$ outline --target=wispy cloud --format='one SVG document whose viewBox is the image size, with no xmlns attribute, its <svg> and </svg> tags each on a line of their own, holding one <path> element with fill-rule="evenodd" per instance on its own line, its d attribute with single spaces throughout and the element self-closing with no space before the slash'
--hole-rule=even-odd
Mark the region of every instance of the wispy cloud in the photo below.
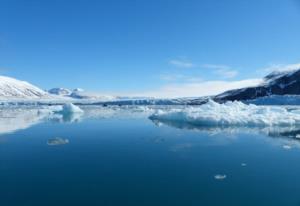
<svg viewBox="0 0 300 206">
<path fill-rule="evenodd" d="M 195 67 L 195 64 L 191 62 L 186 60 L 177 59 L 173 59 L 169 61 L 169 64 L 173 65 L 177 67 L 184 68 L 190 68 Z"/>
<path fill-rule="evenodd" d="M 215 70 L 222 69 L 231 69 L 231 67 L 226 65 L 211 64 L 202 64 L 201 66 L 202 68 L 213 69 L 217 69 Z"/>
<path fill-rule="evenodd" d="M 133 96 L 150 96 L 160 98 L 190 97 L 195 97 L 216 95 L 229 90 L 253 86 L 260 84 L 264 80 L 260 79 L 248 79 L 236 81 L 231 80 L 227 80 L 235 77 L 238 75 L 238 71 L 234 69 L 227 65 L 213 64 L 207 64 L 197 65 L 186 60 L 173 59 L 168 63 L 178 67 L 187 68 L 196 67 L 200 69 L 206 69 L 205 73 L 209 73 L 213 74 L 224 80 L 217 80 L 207 81 L 202 78 L 202 76 L 196 75 L 195 70 L 185 70 L 184 74 L 180 73 L 168 73 L 160 75 L 160 79 L 165 82 L 163 86 L 155 90 L 150 91 L 146 91 L 142 93 Z"/>
<path fill-rule="evenodd" d="M 196 82 L 203 81 L 203 79 L 201 77 L 192 75 L 175 74 L 174 74 L 162 74 L 161 76 L 160 74 L 160 79 L 167 82 Z"/>
<path fill-rule="evenodd" d="M 233 69 L 229 66 L 225 65 L 207 64 L 205 64 L 201 65 L 202 68 L 211 69 L 213 70 L 213 73 L 219 76 L 224 79 L 228 79 L 236 77 L 238 75 L 238 71 Z"/>
<path fill-rule="evenodd" d="M 161 76 L 160 74 L 160 79 L 164 81 L 176 81 L 180 80 L 185 79 L 185 75 L 179 74 L 162 74 Z"/>
<path fill-rule="evenodd" d="M 297 63 L 293 64 L 271 64 L 268 66 L 264 68 L 260 69 L 260 71 L 262 71 L 266 73 L 277 72 L 282 72 L 291 71 L 295 70 L 300 69 L 300 63 Z"/>
<path fill-rule="evenodd" d="M 246 80 L 234 81 L 209 81 L 195 82 L 190 82 L 179 84 L 168 84 L 156 90 L 143 92 L 144 93 L 133 95 L 136 96 L 150 96 L 159 98 L 163 98 L 186 97 L 194 97 L 207 96 L 219 94 L 228 90 L 241 88 L 258 85 L 262 82 L 262 79 L 244 79 Z"/>
<path fill-rule="evenodd" d="M 230 69 L 219 69 L 214 72 L 214 73 L 220 76 L 225 79 L 233 78 L 237 76 L 238 75 L 238 71 Z"/>
<path fill-rule="evenodd" d="M 165 85 L 155 90 L 142 92 L 139 96 L 150 96 L 160 98 L 190 97 L 195 97 L 216 95 L 229 90 L 247 87 L 254 86 L 262 83 L 264 79 L 247 79 L 235 81 L 231 80 L 222 80 L 206 81 L 200 78 L 190 75 L 176 75 L 172 74 L 169 76 L 164 76 L 165 80 L 175 80 L 173 81 L 166 81 Z M 203 64 L 198 67 L 209 69 L 214 73 L 224 78 L 231 78 L 235 77 L 239 72 L 226 65 L 207 64 Z M 300 63 L 293 64 L 272 64 L 267 67 L 263 68 L 258 71 L 268 73 L 275 71 L 282 72 L 295 70 L 300 69 Z M 191 81 L 193 77 L 195 78 L 195 81 Z"/>
</svg>

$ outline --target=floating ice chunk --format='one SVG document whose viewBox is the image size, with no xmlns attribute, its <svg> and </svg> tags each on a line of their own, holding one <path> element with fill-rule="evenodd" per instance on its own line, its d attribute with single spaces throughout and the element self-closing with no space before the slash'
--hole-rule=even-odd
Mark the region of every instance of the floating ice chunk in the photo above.
<svg viewBox="0 0 300 206">
<path fill-rule="evenodd" d="M 224 180 L 227 176 L 224 174 L 218 174 L 213 177 L 217 180 Z"/>
<path fill-rule="evenodd" d="M 243 167 L 247 166 L 247 164 L 245 163 L 241 163 L 242 168 Z"/>
<path fill-rule="evenodd" d="M 65 139 L 57 137 L 56 138 L 52 138 L 47 141 L 47 144 L 50 146 L 61 145 L 68 144 L 69 142 L 69 140 L 67 139 Z"/>
<path fill-rule="evenodd" d="M 287 108 L 276 106 L 265 106 L 247 105 L 241 102 L 236 101 L 220 104 L 210 100 L 209 102 L 203 105 L 196 107 L 187 107 L 179 109 L 162 110 L 158 110 L 153 114 L 149 118 L 153 120 L 158 120 L 168 122 L 185 123 L 200 126 L 270 126 L 274 126 L 283 125 L 287 126 L 299 124 L 300 125 L 300 109 L 288 110 Z"/>
<path fill-rule="evenodd" d="M 283 149 L 290 150 L 292 147 L 289 145 L 283 145 Z"/>
<path fill-rule="evenodd" d="M 79 113 L 83 113 L 83 110 L 82 110 L 77 106 L 71 103 L 68 103 L 64 104 L 61 110 L 57 112 L 59 113 L 67 115 L 70 114 Z"/>
</svg>

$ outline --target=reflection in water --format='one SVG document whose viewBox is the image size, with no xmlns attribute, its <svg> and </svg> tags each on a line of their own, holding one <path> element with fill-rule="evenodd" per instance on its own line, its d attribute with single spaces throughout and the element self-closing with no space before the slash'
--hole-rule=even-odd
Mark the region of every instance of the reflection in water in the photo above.
<svg viewBox="0 0 300 206">
<path fill-rule="evenodd" d="M 151 120 L 156 126 L 160 126 L 165 125 L 176 128 L 190 130 L 198 132 L 203 132 L 208 134 L 211 136 L 221 134 L 231 134 L 229 135 L 241 133 L 258 134 L 262 134 L 266 136 L 271 137 L 276 140 L 275 144 L 280 144 L 285 149 L 291 149 L 294 147 L 300 148 L 300 126 L 295 125 L 291 126 L 259 126 L 248 126 L 250 127 L 242 126 L 244 127 L 238 126 L 202 126 L 194 125 L 186 123 L 182 123 L 169 121 L 155 120 Z M 172 150 L 176 151 L 185 148 L 189 148 L 194 146 L 186 143 L 182 145 L 176 145 Z"/>
<path fill-rule="evenodd" d="M 85 111 L 83 113 L 58 114 L 52 111 L 59 109 L 59 106 L 51 106 L 49 107 L 16 107 L 0 108 L 0 134 L 10 133 L 21 129 L 25 129 L 42 122 L 47 121 L 61 123 L 72 122 L 70 123 L 82 121 L 82 119 L 93 118 L 107 119 L 108 118 L 116 118 L 120 119 L 125 118 L 135 118 L 146 117 L 154 111 L 155 107 L 135 107 L 137 106 L 111 107 L 87 106 L 80 107 Z M 204 132 L 211 136 L 219 134 L 232 134 L 231 137 L 239 133 L 253 133 L 265 135 L 277 140 L 276 143 L 281 145 L 284 149 L 298 147 L 300 148 L 300 126 L 292 125 L 294 126 L 254 126 L 250 127 L 242 126 L 198 126 L 190 124 L 177 122 L 158 120 L 152 120 L 153 123 L 158 126 L 167 125 L 176 128 Z M 175 151 L 193 147 L 195 145 L 184 142 L 186 143 L 182 145 L 176 145 L 170 150 Z M 165 141 L 165 139 L 156 138 L 152 140 L 156 143 L 160 143 Z M 223 137 L 218 143 L 227 144 Z M 210 144 L 208 141 L 206 144 Z"/>
<path fill-rule="evenodd" d="M 81 113 L 67 113 L 65 114 L 57 114 L 49 115 L 48 118 L 49 121 L 59 123 L 68 123 L 79 122 L 83 116 L 83 114 Z"/>
<path fill-rule="evenodd" d="M 153 110 L 149 107 L 137 106 L 126 106 L 122 107 L 114 106 L 110 107 L 94 106 L 83 106 L 80 108 L 84 110 L 84 113 L 59 113 L 55 112 L 61 110 L 61 106 L 22 106 L 20 107 L 16 106 L 14 107 L 0 107 L 0 135 L 3 134 L 12 133 L 18 130 L 25 129 L 42 122 L 47 121 L 58 123 L 69 123 L 78 122 L 83 119 L 92 118 L 104 119 L 111 118 L 135 117 L 146 116 Z"/>
<path fill-rule="evenodd" d="M 10 107 L 8 108 L 0 108 L 0 135 L 3 134 L 12 133 L 18 130 L 25 129 L 44 121 L 63 122 L 76 122 L 80 120 L 82 114 L 77 113 L 75 114 L 57 114 L 53 113 L 58 107 Z"/>
<path fill-rule="evenodd" d="M 7 109 L 1 109 L 0 112 L 0 134 L 11 133 L 21 129 L 25 129 L 30 127 L 42 121 L 46 114 L 45 113 L 41 113 L 37 112 L 40 110 L 29 108 L 25 109 L 15 108 L 9 108 Z"/>
</svg>

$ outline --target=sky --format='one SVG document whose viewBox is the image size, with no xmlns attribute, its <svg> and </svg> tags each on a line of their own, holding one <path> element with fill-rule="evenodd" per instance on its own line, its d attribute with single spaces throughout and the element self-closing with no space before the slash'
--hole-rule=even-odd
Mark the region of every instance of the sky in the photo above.
<svg viewBox="0 0 300 206">
<path fill-rule="evenodd" d="M 260 82 L 262 77 L 275 69 L 300 67 L 300 0 L 136 0 L 0 0 L 0 74 L 27 81 L 44 89 L 56 87 L 75 88 L 79 87 L 91 91 L 107 94 L 166 97 L 200 96 L 216 94 L 228 89 L 254 85 Z"/>
</svg>

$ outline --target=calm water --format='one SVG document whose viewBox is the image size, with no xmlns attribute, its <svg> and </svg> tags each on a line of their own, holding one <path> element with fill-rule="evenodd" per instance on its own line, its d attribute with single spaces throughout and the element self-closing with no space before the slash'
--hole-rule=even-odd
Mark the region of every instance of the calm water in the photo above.
<svg viewBox="0 0 300 206">
<path fill-rule="evenodd" d="M 22 110 L 1 110 L 0 127 L 0 206 L 107 205 L 151 206 L 156 205 L 204 206 L 237 205 L 249 206 L 258 205 L 300 205 L 300 143 L 297 139 L 300 129 L 294 128 L 199 128 L 188 125 L 180 125 L 171 123 L 153 122 L 146 117 L 150 114 L 136 110 L 117 111 L 107 108 L 85 108 L 86 114 L 80 117 L 50 117 L 37 115 L 35 110 L 26 113 Z M 70 140 L 68 144 L 54 145 L 46 144 L 54 137 Z M 219 175 L 224 178 L 216 179 L 214 175 Z"/>
</svg>

